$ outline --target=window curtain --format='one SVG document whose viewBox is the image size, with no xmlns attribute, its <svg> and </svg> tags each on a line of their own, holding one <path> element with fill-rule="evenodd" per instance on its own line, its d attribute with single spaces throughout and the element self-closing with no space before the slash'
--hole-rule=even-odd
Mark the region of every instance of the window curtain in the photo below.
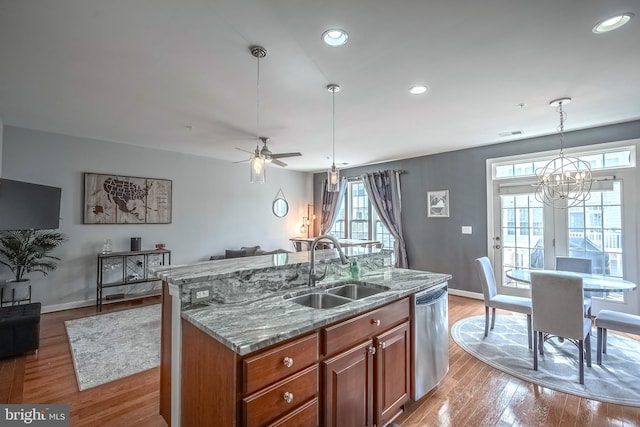
<svg viewBox="0 0 640 427">
<path fill-rule="evenodd" d="M 335 223 L 339 208 L 341 205 L 347 189 L 347 181 L 346 177 L 342 177 L 341 180 L 339 190 L 338 192 L 331 192 L 327 191 L 327 180 L 325 179 L 323 183 L 322 202 L 320 229 L 320 234 L 323 235 L 327 233 Z"/>
<path fill-rule="evenodd" d="M 400 171 L 392 171 L 389 170 L 364 174 L 362 177 L 367 193 L 371 202 L 374 207 L 379 218 L 393 236 L 395 240 L 394 249 L 396 261 L 395 266 L 401 268 L 408 268 L 408 263 L 405 242 L 403 236 L 401 218 Z"/>
</svg>

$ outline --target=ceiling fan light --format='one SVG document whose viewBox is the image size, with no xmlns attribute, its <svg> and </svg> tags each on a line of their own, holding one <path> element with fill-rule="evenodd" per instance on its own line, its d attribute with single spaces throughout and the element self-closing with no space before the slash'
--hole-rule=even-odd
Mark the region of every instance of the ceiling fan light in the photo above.
<svg viewBox="0 0 640 427">
<path fill-rule="evenodd" d="M 265 174 L 265 158 L 262 156 L 254 155 L 250 161 L 250 166 L 251 176 L 250 174 L 251 183 L 257 183 L 261 184 L 265 183 L 266 179 Z"/>
</svg>

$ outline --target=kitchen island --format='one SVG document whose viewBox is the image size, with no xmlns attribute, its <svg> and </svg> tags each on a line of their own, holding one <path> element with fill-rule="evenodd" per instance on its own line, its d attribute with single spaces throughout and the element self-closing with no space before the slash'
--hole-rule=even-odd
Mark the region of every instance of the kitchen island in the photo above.
<svg viewBox="0 0 640 427">
<path fill-rule="evenodd" d="M 328 308 L 312 308 L 295 301 L 311 293 L 325 294 L 338 290 L 349 279 L 349 267 L 340 264 L 337 250 L 316 251 L 316 263 L 328 269 L 327 277 L 314 288 L 306 286 L 309 267 L 309 252 L 300 252 L 281 257 L 267 255 L 235 260 L 223 260 L 191 265 L 157 269 L 155 274 L 164 280 L 161 380 L 161 412 L 171 426 L 298 425 L 382 425 L 401 413 L 410 393 L 412 294 L 447 282 L 451 275 L 393 268 L 389 251 L 366 248 L 350 248 L 347 253 L 360 261 L 363 277 L 354 285 L 370 292 L 360 299 L 342 300 L 333 296 L 324 298 L 344 303 Z M 207 301 L 196 301 L 198 295 Z"/>
</svg>

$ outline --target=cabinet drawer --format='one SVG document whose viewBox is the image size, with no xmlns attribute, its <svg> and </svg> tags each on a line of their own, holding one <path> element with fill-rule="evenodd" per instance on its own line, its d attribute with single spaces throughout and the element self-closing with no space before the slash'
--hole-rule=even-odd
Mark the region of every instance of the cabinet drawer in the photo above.
<svg viewBox="0 0 640 427">
<path fill-rule="evenodd" d="M 319 426 L 319 410 L 318 399 L 316 398 L 298 409 L 269 425 L 269 427 L 299 427 L 303 426 L 308 427 Z"/>
<path fill-rule="evenodd" d="M 314 334 L 304 337 L 243 360 L 243 394 L 247 395 L 284 378 L 313 364 L 318 362 L 318 337 L 316 332 Z"/>
<path fill-rule="evenodd" d="M 410 304 L 409 297 L 363 314 L 324 329 L 322 337 L 323 343 L 323 354 L 330 355 L 350 347 L 364 340 L 372 337 L 409 318 L 410 312 Z"/>
<path fill-rule="evenodd" d="M 243 399 L 243 414 L 244 424 L 248 427 L 258 427 L 266 425 L 268 421 L 275 419 L 288 412 L 317 395 L 319 387 L 318 381 L 318 366 L 314 365 L 266 389 L 256 393 Z"/>
</svg>

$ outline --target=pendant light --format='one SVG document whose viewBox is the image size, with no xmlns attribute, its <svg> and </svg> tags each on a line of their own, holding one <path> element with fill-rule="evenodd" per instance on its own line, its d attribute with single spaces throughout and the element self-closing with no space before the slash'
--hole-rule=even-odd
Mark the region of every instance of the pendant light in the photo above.
<svg viewBox="0 0 640 427">
<path fill-rule="evenodd" d="M 254 153 L 250 160 L 250 173 L 251 183 L 265 183 L 266 179 L 265 172 L 265 166 L 266 162 L 265 157 L 261 153 L 259 144 L 260 142 L 260 94 L 260 59 L 266 57 L 266 49 L 261 46 L 251 46 L 250 49 L 251 54 L 257 59 L 257 83 L 256 98 L 257 102 L 256 111 L 256 148 Z"/>
<path fill-rule="evenodd" d="M 564 123 L 566 119 L 566 114 L 562 107 L 570 102 L 572 98 L 560 98 L 550 102 L 550 105 L 555 107 L 559 115 L 560 151 L 559 156 L 553 159 L 543 167 L 536 170 L 537 183 L 535 196 L 538 201 L 554 208 L 566 209 L 581 204 L 590 198 L 592 183 L 591 167 L 588 163 L 578 158 L 565 156 L 563 152 L 564 130 Z"/>
<path fill-rule="evenodd" d="M 327 87 L 328 91 L 332 93 L 333 115 L 333 121 L 332 156 L 332 164 L 331 168 L 327 171 L 327 181 L 328 179 L 327 191 L 332 192 L 338 192 L 340 185 L 340 175 L 338 170 L 335 165 L 335 93 L 340 91 L 340 86 L 336 84 L 329 84 Z"/>
</svg>

